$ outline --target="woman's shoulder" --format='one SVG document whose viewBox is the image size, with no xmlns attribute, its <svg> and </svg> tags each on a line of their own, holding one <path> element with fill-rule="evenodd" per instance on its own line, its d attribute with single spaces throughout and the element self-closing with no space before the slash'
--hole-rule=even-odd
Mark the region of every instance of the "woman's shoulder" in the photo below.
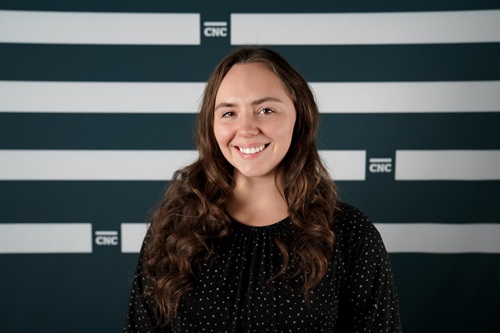
<svg viewBox="0 0 500 333">
<path fill-rule="evenodd" d="M 339 226 L 343 228 L 354 228 L 357 226 L 366 226 L 372 224 L 370 220 L 366 214 L 362 211 L 356 207 L 351 205 L 344 202 L 338 202 L 336 206 L 336 212 L 334 215 L 333 225 Z"/>
<path fill-rule="evenodd" d="M 337 210 L 332 224 L 332 228 L 335 234 L 336 242 L 340 245 L 353 245 L 353 243 L 358 245 L 361 243 L 381 242 L 381 236 L 368 216 L 361 210 L 353 206 L 343 202 L 339 202 L 337 205 Z"/>
</svg>

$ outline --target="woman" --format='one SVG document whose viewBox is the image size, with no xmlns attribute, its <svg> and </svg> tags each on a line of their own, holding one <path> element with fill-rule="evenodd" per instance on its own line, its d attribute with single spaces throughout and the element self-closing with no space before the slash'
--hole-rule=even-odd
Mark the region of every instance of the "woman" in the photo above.
<svg viewBox="0 0 500 333">
<path fill-rule="evenodd" d="M 199 159 L 175 174 L 163 200 L 156 210 L 141 253 L 124 330 L 132 332 L 400 332 L 400 324 L 397 301 L 390 264 L 380 236 L 371 223 L 360 211 L 337 200 L 334 184 L 321 162 L 315 144 L 319 113 L 314 97 L 305 80 L 278 54 L 267 48 L 244 47 L 233 52 L 221 61 L 208 80 L 198 120 L 197 139 Z"/>
</svg>

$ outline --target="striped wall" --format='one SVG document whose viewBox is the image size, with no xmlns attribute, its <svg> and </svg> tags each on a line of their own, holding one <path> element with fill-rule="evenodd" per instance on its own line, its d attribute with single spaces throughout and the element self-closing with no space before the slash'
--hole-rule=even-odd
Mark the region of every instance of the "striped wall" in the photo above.
<svg viewBox="0 0 500 333">
<path fill-rule="evenodd" d="M 0 5 L 0 314 L 0 332 L 119 332 L 127 305 L 130 283 L 149 213 L 167 186 L 174 171 L 197 157 L 193 141 L 194 123 L 205 81 L 221 57 L 235 47 L 248 43 L 269 45 L 284 55 L 309 81 L 322 112 L 318 144 L 323 159 L 337 182 L 341 198 L 367 212 L 380 231 L 393 262 L 405 332 L 500 332 L 496 313 L 500 305 L 500 153 L 500 3 L 492 0 L 439 0 L 410 3 L 387 0 L 378 1 L 238 2 L 225 1 L 176 3 L 153 1 L 25 1 L 1 0 Z"/>
</svg>

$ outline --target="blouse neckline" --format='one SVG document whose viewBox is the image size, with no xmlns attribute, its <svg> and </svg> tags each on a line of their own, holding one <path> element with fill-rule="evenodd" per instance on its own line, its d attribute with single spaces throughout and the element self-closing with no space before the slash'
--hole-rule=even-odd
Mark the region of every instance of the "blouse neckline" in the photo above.
<svg viewBox="0 0 500 333">
<path fill-rule="evenodd" d="M 274 223 L 268 225 L 260 226 L 255 226 L 244 224 L 234 218 L 230 215 L 228 214 L 229 218 L 232 223 L 232 226 L 237 229 L 243 230 L 256 231 L 268 231 L 272 230 L 281 229 L 284 227 L 291 227 L 291 222 L 290 217 L 286 217 L 283 219 Z"/>
</svg>

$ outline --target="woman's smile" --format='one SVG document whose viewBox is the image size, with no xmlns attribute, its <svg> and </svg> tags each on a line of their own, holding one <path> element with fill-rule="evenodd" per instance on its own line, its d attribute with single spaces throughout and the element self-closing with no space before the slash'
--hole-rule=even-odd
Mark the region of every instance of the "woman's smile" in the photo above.
<svg viewBox="0 0 500 333">
<path fill-rule="evenodd" d="M 234 168 L 235 176 L 253 177 L 274 176 L 274 171 L 287 153 L 291 143 L 296 116 L 296 111 L 292 100 L 280 79 L 263 63 L 236 64 L 228 72 L 222 81 L 216 97 L 214 117 L 214 133 L 220 149 L 227 160 Z"/>
<path fill-rule="evenodd" d="M 242 146 L 232 145 L 234 148 L 240 151 L 240 153 L 246 156 L 251 156 L 255 155 L 256 156 L 261 152 L 266 149 L 269 145 L 269 143 L 266 144 Z"/>
</svg>

